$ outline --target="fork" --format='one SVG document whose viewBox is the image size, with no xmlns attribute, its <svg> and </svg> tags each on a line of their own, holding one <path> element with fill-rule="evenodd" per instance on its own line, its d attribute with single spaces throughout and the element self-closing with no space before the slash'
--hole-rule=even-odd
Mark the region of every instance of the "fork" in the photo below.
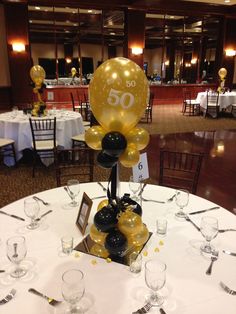
<svg viewBox="0 0 236 314">
<path fill-rule="evenodd" d="M 222 229 L 218 230 L 219 233 L 223 233 L 229 231 L 236 231 L 236 229 L 228 228 L 230 229 Z"/>
<path fill-rule="evenodd" d="M 98 185 L 102 188 L 104 192 L 107 192 L 107 190 L 103 185 L 101 182 L 97 182 Z"/>
<path fill-rule="evenodd" d="M 146 313 L 151 309 L 152 305 L 151 303 L 147 303 L 147 304 L 143 306 L 143 307 L 132 313 L 133 314 L 142 314 Z"/>
<path fill-rule="evenodd" d="M 27 291 L 30 292 L 47 300 L 48 303 L 53 306 L 56 306 L 62 303 L 62 301 L 59 301 L 49 297 L 40 292 L 33 288 L 31 288 Z"/>
<path fill-rule="evenodd" d="M 163 201 L 159 201 L 151 199 L 148 199 L 141 197 L 142 200 L 148 202 L 162 203 L 162 204 L 166 203 Z"/>
<path fill-rule="evenodd" d="M 176 199 L 176 195 L 177 195 L 181 192 L 178 192 L 174 194 L 174 195 L 167 199 L 167 201 L 168 203 L 173 201 L 174 199 L 175 197 Z"/>
<path fill-rule="evenodd" d="M 14 295 L 15 297 L 16 291 L 17 290 L 13 289 L 6 295 L 6 297 L 1 300 L 0 301 L 0 305 L 4 304 L 8 302 L 12 299 L 13 299 Z"/>
<path fill-rule="evenodd" d="M 33 196 L 33 199 L 37 200 L 43 203 L 43 205 L 48 206 L 51 204 L 47 202 L 40 198 L 36 196 Z"/>
<path fill-rule="evenodd" d="M 219 252 L 217 251 L 213 251 L 212 254 L 211 258 L 211 262 L 206 272 L 207 275 L 211 275 L 213 263 L 218 259 Z"/>
<path fill-rule="evenodd" d="M 223 290 L 228 293 L 232 295 L 236 295 L 236 291 L 231 289 L 222 282 L 220 282 L 220 285 Z"/>
</svg>

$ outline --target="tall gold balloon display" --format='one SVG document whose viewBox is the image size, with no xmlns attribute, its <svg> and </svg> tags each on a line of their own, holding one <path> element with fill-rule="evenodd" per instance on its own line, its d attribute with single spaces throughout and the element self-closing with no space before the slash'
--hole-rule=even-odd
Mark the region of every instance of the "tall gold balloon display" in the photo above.
<svg viewBox="0 0 236 314">
<path fill-rule="evenodd" d="M 33 82 L 33 91 L 37 96 L 37 102 L 36 100 L 33 104 L 32 115 L 35 116 L 45 115 L 46 113 L 46 106 L 41 97 L 42 90 L 44 86 L 44 81 L 46 74 L 43 68 L 39 65 L 36 65 L 32 67 L 30 71 L 30 76 Z"/>
<path fill-rule="evenodd" d="M 218 74 L 220 78 L 220 84 L 217 90 L 220 93 L 224 93 L 225 91 L 225 79 L 227 74 L 227 70 L 225 68 L 221 68 L 218 72 Z"/>
<path fill-rule="evenodd" d="M 110 257 L 114 260 L 121 259 L 132 251 L 141 251 L 142 245 L 149 239 L 149 233 L 141 218 L 142 210 L 139 204 L 129 198 L 129 194 L 125 194 L 120 200 L 116 194 L 116 169 L 118 161 L 125 167 L 133 167 L 139 160 L 140 155 L 139 151 L 143 149 L 148 145 L 149 139 L 149 133 L 144 129 L 136 126 L 145 111 L 149 98 L 149 85 L 143 70 L 136 64 L 130 60 L 122 57 L 106 60 L 95 72 L 89 86 L 89 97 L 92 112 L 99 124 L 88 129 L 85 134 L 85 140 L 88 146 L 95 150 L 99 151 L 97 158 L 98 164 L 102 167 L 111 169 L 110 184 L 111 182 L 111 192 L 108 188 L 108 199 L 101 202 L 98 206 L 98 210 L 94 217 L 94 223 L 90 230 L 90 237 L 94 241 L 94 245 L 91 250 L 92 254 L 103 257 Z"/>
</svg>

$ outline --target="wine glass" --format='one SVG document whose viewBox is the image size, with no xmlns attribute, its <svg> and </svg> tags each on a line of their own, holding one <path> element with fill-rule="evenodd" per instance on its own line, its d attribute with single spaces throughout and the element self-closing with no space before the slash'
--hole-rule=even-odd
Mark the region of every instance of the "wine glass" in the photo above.
<svg viewBox="0 0 236 314">
<path fill-rule="evenodd" d="M 148 260 L 145 264 L 145 281 L 147 286 L 152 290 L 152 294 L 149 296 L 148 301 L 150 303 L 154 306 L 160 306 L 164 301 L 163 297 L 158 294 L 157 291 L 161 289 L 165 284 L 166 280 L 166 264 L 163 262 L 157 259 L 150 259 L 152 260 Z"/>
<path fill-rule="evenodd" d="M 32 230 L 38 228 L 39 226 L 39 224 L 37 220 L 36 219 L 38 216 L 40 208 L 38 201 L 32 198 L 28 198 L 24 200 L 24 209 L 26 216 L 30 218 L 31 220 L 30 224 L 26 226 L 28 227 L 27 228 Z"/>
<path fill-rule="evenodd" d="M 134 180 L 133 176 L 130 176 L 129 183 L 129 187 L 130 189 L 133 193 L 134 194 L 130 197 L 134 200 L 138 200 L 138 196 L 137 198 L 136 194 L 141 188 L 141 182 L 138 183 L 134 181 Z"/>
<path fill-rule="evenodd" d="M 177 206 L 179 207 L 179 211 L 174 215 L 178 218 L 185 218 L 186 216 L 186 215 L 183 210 L 188 204 L 189 200 L 189 192 L 186 190 L 177 190 L 176 193 L 175 201 Z"/>
<path fill-rule="evenodd" d="M 79 181 L 75 179 L 72 179 L 67 181 L 67 188 L 69 192 L 69 195 L 72 201 L 69 205 L 70 206 L 74 207 L 78 205 L 78 201 L 77 203 L 76 200 L 75 200 L 78 195 L 80 191 L 80 186 Z"/>
<path fill-rule="evenodd" d="M 15 278 L 19 278 L 25 275 L 27 271 L 26 270 L 26 269 L 20 267 L 20 262 L 25 258 L 27 251 L 25 240 L 26 239 L 22 236 L 16 236 L 9 238 L 7 241 L 7 256 L 10 261 L 16 265 L 15 269 L 10 275 Z"/>
<path fill-rule="evenodd" d="M 211 245 L 210 241 L 216 237 L 218 233 L 218 222 L 217 218 L 208 216 L 204 216 L 203 218 L 202 216 L 201 222 L 200 229 L 203 236 L 206 240 L 206 243 L 203 244 L 200 249 L 201 249 L 201 252 L 209 254 L 213 253 L 215 250 L 215 248 Z"/>
<path fill-rule="evenodd" d="M 75 314 L 77 313 L 81 313 L 81 309 L 79 308 L 78 303 L 80 301 L 84 294 L 85 290 L 84 280 L 84 276 L 83 272 L 77 269 L 72 269 L 64 272 L 62 276 L 62 295 L 65 301 L 69 304 L 69 308 L 67 309 L 65 313 L 71 313 Z"/>
</svg>

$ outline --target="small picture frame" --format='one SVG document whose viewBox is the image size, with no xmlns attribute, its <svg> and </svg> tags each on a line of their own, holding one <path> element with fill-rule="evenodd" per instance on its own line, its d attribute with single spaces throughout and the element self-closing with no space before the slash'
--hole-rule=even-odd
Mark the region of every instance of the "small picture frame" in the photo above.
<svg viewBox="0 0 236 314">
<path fill-rule="evenodd" d="M 92 206 L 92 201 L 84 191 L 80 207 L 76 221 L 76 225 L 84 236 L 85 232 L 87 226 L 90 213 Z"/>
</svg>

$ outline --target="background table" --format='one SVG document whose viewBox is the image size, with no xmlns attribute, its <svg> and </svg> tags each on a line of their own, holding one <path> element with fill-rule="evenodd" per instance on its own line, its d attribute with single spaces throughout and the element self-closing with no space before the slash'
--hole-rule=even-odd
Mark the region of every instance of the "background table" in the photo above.
<svg viewBox="0 0 236 314">
<path fill-rule="evenodd" d="M 22 156 L 22 151 L 27 148 L 32 148 L 32 137 L 31 133 L 30 124 L 27 116 L 23 114 L 23 111 L 19 111 L 16 117 L 14 119 L 11 112 L 0 114 L 0 137 L 13 139 L 15 142 L 15 147 L 18 161 Z M 70 149 L 72 144 L 71 137 L 75 135 L 84 133 L 83 121 L 80 113 L 75 112 L 71 111 L 63 111 L 57 110 L 56 113 L 57 122 L 56 129 L 56 137 L 58 145 L 62 146 L 66 149 Z M 53 116 L 48 116 L 45 118 L 53 118 Z"/>
<path fill-rule="evenodd" d="M 234 92 L 227 92 L 223 94 L 219 94 L 219 103 L 220 111 L 224 110 L 231 106 L 232 104 L 236 103 L 236 93 Z M 199 104 L 200 102 L 200 107 L 204 108 L 205 110 L 207 107 L 207 93 L 205 92 L 201 92 L 199 93 L 198 94 L 196 100 Z"/>
<path fill-rule="evenodd" d="M 18 280 L 6 281 L 6 274 L 0 274 L 0 298 L 5 296 L 13 287 L 18 291 L 15 298 L 8 303 L 0 307 L 1 314 L 10 314 L 14 313 L 35 314 L 60 313 L 60 308 L 56 309 L 49 305 L 42 299 L 27 292 L 30 286 L 54 298 L 61 299 L 61 276 L 64 270 L 74 267 L 82 270 L 85 275 L 86 294 L 82 301 L 86 313 L 93 314 L 130 314 L 145 304 L 145 296 L 148 291 L 144 278 L 144 266 L 141 274 L 135 275 L 129 271 L 128 267 L 114 262 L 108 263 L 102 259 L 81 253 L 77 257 L 73 254 L 67 257 L 60 256 L 60 238 L 64 235 L 74 235 L 76 245 L 83 238 L 75 223 L 79 208 L 64 210 L 62 205 L 71 201 L 63 188 L 57 188 L 36 194 L 51 204 L 48 208 L 40 203 L 41 214 L 51 208 L 54 212 L 47 216 L 39 229 L 30 231 L 25 228 L 27 222 L 23 222 L 3 215 L 0 216 L 0 237 L 2 241 L 0 248 L 0 269 L 9 269 L 10 263 L 6 256 L 6 240 L 12 235 L 25 235 L 28 251 L 26 259 L 23 263 L 29 267 L 28 275 Z M 155 256 L 167 263 L 167 277 L 166 284 L 161 293 L 167 297 L 163 307 L 168 314 L 197 314 L 201 313 L 214 314 L 235 314 L 236 302 L 236 297 L 226 293 L 218 286 L 221 280 L 236 290 L 236 279 L 235 272 L 236 258 L 222 253 L 224 247 L 236 252 L 236 232 L 219 233 L 213 243 L 219 250 L 219 260 L 215 262 L 211 277 L 205 274 L 210 262 L 200 254 L 199 247 L 203 240 L 202 235 L 189 222 L 176 220 L 173 215 L 177 210 L 175 202 L 160 204 L 149 202 L 144 202 L 142 220 L 153 234 L 144 250 L 149 254 L 143 257 L 143 262 Z M 220 228 L 236 227 L 236 217 L 225 209 L 221 208 L 205 214 L 190 216 L 199 226 L 202 215 L 218 217 Z M 146 198 L 153 198 L 166 201 L 175 191 L 171 189 L 152 185 L 147 185 L 142 196 Z M 206 209 L 215 205 L 208 201 L 191 194 L 187 211 Z M 168 220 L 168 233 L 165 238 L 161 238 L 155 234 L 157 216 L 165 216 Z M 100 195 L 104 193 L 97 183 L 81 184 L 80 200 L 84 191 L 91 197 Z M 23 207 L 23 199 L 3 207 L 3 211 L 25 217 Z M 102 199 L 94 201 L 87 229 L 88 234 L 98 204 Z M 129 191 L 127 182 L 121 185 L 122 194 Z M 149 313 L 160 313 L 154 307 Z M 160 245 L 160 240 L 164 241 L 164 245 Z"/>
</svg>

